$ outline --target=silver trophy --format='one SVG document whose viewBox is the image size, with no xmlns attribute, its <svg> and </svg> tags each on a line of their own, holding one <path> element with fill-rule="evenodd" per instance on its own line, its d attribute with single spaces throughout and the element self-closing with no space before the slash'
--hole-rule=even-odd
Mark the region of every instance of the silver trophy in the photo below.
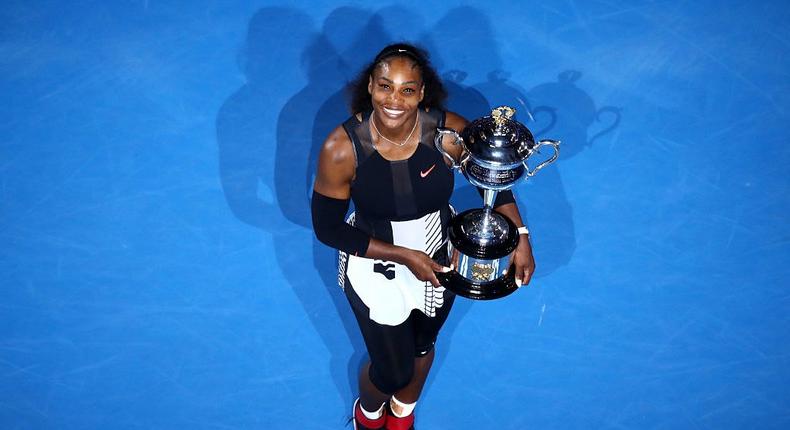
<svg viewBox="0 0 790 430">
<path fill-rule="evenodd" d="M 529 178 L 542 168 L 556 160 L 559 154 L 559 140 L 542 140 L 536 143 L 532 134 L 524 125 L 514 119 L 515 109 L 505 105 L 492 110 L 491 115 L 476 119 L 465 128 L 462 133 L 446 128 L 438 128 L 435 143 L 436 147 L 449 161 L 454 169 L 460 170 L 471 183 L 483 190 L 484 207 L 465 211 L 454 217 L 449 223 L 447 253 L 455 269 L 446 273 L 437 273 L 437 277 L 443 286 L 464 297 L 483 300 L 497 299 L 508 295 L 517 289 L 513 270 L 508 270 L 511 265 L 511 255 L 517 246 L 519 239 L 517 228 L 510 219 L 492 210 L 497 193 L 512 188 L 522 177 Z M 442 140 L 445 135 L 452 135 L 455 139 L 454 144 L 462 144 L 464 151 L 458 163 L 442 148 Z M 537 153 L 541 147 L 550 147 L 553 151 L 552 156 L 531 169 L 527 163 L 528 158 Z"/>
</svg>

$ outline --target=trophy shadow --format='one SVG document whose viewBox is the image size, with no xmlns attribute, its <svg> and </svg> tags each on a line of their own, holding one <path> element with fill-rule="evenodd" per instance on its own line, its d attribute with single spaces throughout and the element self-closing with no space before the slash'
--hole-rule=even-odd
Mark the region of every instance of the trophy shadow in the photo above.
<svg viewBox="0 0 790 430">
<path fill-rule="evenodd" d="M 554 166 L 543 170 L 521 188 L 521 194 L 526 201 L 536 203 L 528 209 L 529 220 L 537 226 L 536 241 L 540 250 L 541 263 L 536 272 L 536 276 L 542 277 L 569 263 L 576 246 L 572 204 L 568 201 L 563 182 L 563 167 L 567 160 L 580 155 L 618 127 L 621 119 L 621 108 L 612 106 L 597 107 L 592 97 L 575 84 L 582 76 L 581 71 L 567 70 L 558 74 L 557 81 L 539 84 L 527 91 L 525 99 L 533 106 L 536 139 L 554 138 L 561 141 L 559 158 Z"/>
<path fill-rule="evenodd" d="M 526 181 L 514 188 L 516 198 L 532 232 L 533 249 L 536 260 L 535 278 L 544 278 L 570 262 L 576 249 L 576 240 L 572 206 L 567 197 L 562 175 L 562 166 L 565 161 L 579 154 L 619 126 L 622 109 L 612 106 L 597 107 L 592 98 L 575 84 L 583 76 L 580 71 L 570 70 L 560 73 L 556 82 L 541 83 L 528 91 L 510 80 L 508 71 L 494 70 L 488 74 L 487 80 L 474 87 L 490 101 L 492 106 L 506 105 L 517 108 L 518 117 L 533 133 L 536 140 L 553 139 L 561 141 L 559 159 Z M 532 167 L 538 162 L 529 161 Z"/>
<path fill-rule="evenodd" d="M 448 108 L 470 120 L 490 114 L 492 108 L 504 105 L 516 108 L 516 118 L 530 129 L 537 138 L 549 138 L 548 132 L 557 132 L 557 107 L 553 104 L 537 104 L 529 98 L 527 90 L 510 80 L 510 73 L 502 68 L 502 63 L 489 16 L 483 11 L 474 7 L 465 6 L 451 9 L 440 19 L 426 38 L 426 45 L 438 45 L 435 41 L 441 41 L 441 51 L 447 58 L 438 62 L 449 67 L 443 78 L 449 93 Z M 575 237 L 572 208 L 568 201 L 557 165 L 566 155 L 562 144 L 558 161 L 542 170 L 534 177 L 515 186 L 513 190 L 521 213 L 533 232 L 532 243 L 537 265 L 534 278 L 546 277 L 569 262 L 575 250 Z M 470 84 L 468 74 L 461 69 L 475 58 L 485 58 L 485 67 L 490 68 L 485 81 Z M 465 197 L 459 197 L 458 210 L 481 206 L 482 202 L 476 191 L 464 190 L 469 185 L 463 183 L 455 193 Z M 473 34 L 456 34 L 452 28 L 476 28 Z M 564 136 L 554 136 L 564 141 Z"/>
</svg>

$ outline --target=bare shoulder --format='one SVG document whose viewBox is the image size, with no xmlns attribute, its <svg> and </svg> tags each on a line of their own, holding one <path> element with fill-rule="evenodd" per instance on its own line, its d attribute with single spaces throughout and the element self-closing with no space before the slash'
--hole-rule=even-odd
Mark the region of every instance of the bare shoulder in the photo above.
<svg viewBox="0 0 790 430">
<path fill-rule="evenodd" d="M 326 196 L 341 199 L 349 199 L 350 191 L 350 184 L 354 177 L 356 166 L 356 161 L 353 144 L 342 126 L 337 126 L 329 135 L 323 144 L 319 158 L 314 186 L 314 190 Z"/>
<path fill-rule="evenodd" d="M 468 122 L 465 118 L 455 112 L 447 111 L 446 114 L 445 125 L 449 128 L 455 129 L 459 132 L 465 128 Z"/>
<path fill-rule="evenodd" d="M 334 164 L 345 164 L 349 162 L 354 163 L 355 159 L 353 144 L 351 140 L 342 125 L 338 125 L 328 136 L 323 145 L 321 153 L 321 157 Z"/>
</svg>

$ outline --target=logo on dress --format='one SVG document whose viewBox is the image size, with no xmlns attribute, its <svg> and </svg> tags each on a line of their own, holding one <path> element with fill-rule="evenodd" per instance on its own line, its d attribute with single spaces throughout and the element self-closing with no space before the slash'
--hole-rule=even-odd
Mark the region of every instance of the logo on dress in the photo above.
<svg viewBox="0 0 790 430">
<path fill-rule="evenodd" d="M 394 263 L 388 262 L 380 262 L 378 261 L 374 263 L 374 272 L 381 274 L 389 280 L 393 280 L 395 277 L 395 267 Z"/>
<path fill-rule="evenodd" d="M 424 171 L 421 171 L 420 174 L 421 178 L 426 178 L 424 177 L 428 176 L 435 167 L 435 162 L 431 167 Z"/>
</svg>

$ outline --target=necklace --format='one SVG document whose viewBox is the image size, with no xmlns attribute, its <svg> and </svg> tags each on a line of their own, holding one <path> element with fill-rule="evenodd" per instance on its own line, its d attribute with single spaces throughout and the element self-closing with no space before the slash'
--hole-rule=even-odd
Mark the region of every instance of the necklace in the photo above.
<svg viewBox="0 0 790 430">
<path fill-rule="evenodd" d="M 413 134 L 419 121 L 419 112 L 415 119 L 414 125 L 411 131 L 407 137 L 400 143 L 395 142 L 385 137 L 378 129 L 375 123 L 375 115 L 371 115 L 371 123 L 374 129 L 379 136 L 388 142 L 394 145 L 401 147 L 405 145 L 409 141 Z"/>
</svg>

